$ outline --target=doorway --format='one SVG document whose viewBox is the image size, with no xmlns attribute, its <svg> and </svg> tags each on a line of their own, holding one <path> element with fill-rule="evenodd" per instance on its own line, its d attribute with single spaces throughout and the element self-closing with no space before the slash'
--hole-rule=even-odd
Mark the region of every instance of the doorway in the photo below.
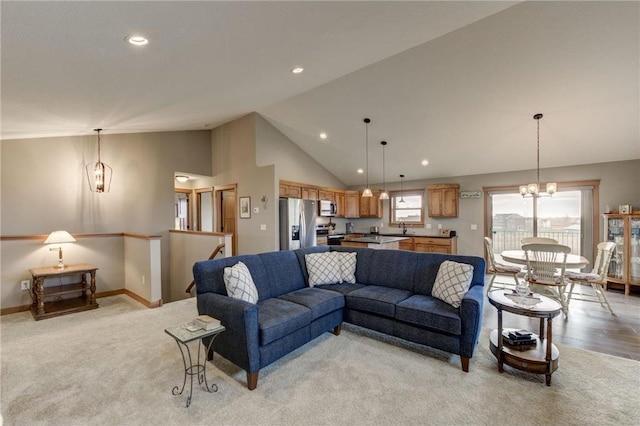
<svg viewBox="0 0 640 426">
<path fill-rule="evenodd" d="M 524 198 L 520 195 L 517 188 L 485 188 L 485 214 L 488 236 L 493 239 L 495 249 L 497 253 L 506 250 L 520 249 L 522 237 L 547 237 L 555 239 L 561 244 L 569 246 L 572 253 L 581 255 L 590 260 L 593 256 L 593 248 L 598 238 L 598 219 L 597 210 L 598 188 L 597 182 L 578 182 L 574 183 L 565 183 L 552 197 Z"/>
<path fill-rule="evenodd" d="M 191 230 L 192 216 L 190 206 L 191 206 L 192 190 L 190 189 L 175 188 L 174 192 L 175 196 L 174 200 L 175 204 L 175 222 L 174 229 L 179 230 Z"/>
<path fill-rule="evenodd" d="M 216 211 L 216 232 L 233 233 L 232 242 L 233 246 L 232 251 L 232 255 L 236 256 L 238 252 L 237 223 L 237 203 L 236 184 L 215 187 Z"/>
</svg>

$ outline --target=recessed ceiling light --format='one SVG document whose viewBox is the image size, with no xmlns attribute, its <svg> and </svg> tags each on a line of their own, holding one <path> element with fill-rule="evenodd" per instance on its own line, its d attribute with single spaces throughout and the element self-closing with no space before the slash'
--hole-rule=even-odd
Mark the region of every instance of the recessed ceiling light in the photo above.
<svg viewBox="0 0 640 426">
<path fill-rule="evenodd" d="M 429 161 L 425 159 L 421 161 L 422 166 L 427 166 L 429 163 Z"/>
<path fill-rule="evenodd" d="M 320 133 L 319 138 L 325 140 L 323 139 L 327 139 L 327 134 L 325 132 L 321 132 L 323 133 Z"/>
<path fill-rule="evenodd" d="M 297 68 L 293 68 L 291 72 L 295 74 L 299 74 L 303 72 L 304 70 L 304 68 L 302 67 L 295 67 Z"/>
<path fill-rule="evenodd" d="M 138 35 L 130 35 L 126 37 L 125 36 L 125 40 L 131 44 L 138 46 L 142 46 L 148 44 L 148 39 L 142 36 Z"/>
<path fill-rule="evenodd" d="M 357 171 L 358 174 L 363 174 L 364 172 L 365 171 L 361 168 L 360 167 Z"/>
</svg>

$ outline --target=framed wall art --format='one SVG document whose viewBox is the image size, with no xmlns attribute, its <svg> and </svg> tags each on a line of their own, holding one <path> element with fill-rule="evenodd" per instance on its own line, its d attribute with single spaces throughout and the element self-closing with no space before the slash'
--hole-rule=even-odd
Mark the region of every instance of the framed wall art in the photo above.
<svg viewBox="0 0 640 426">
<path fill-rule="evenodd" d="M 239 204 L 240 218 L 242 219 L 246 219 L 251 218 L 251 198 L 248 196 L 244 197 L 240 197 L 239 200 Z"/>
</svg>

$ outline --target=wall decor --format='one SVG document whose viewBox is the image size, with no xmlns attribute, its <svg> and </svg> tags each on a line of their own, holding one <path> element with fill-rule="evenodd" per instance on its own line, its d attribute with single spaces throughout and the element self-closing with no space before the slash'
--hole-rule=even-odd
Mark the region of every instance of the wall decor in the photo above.
<svg viewBox="0 0 640 426">
<path fill-rule="evenodd" d="M 251 218 L 251 198 L 248 196 L 244 197 L 240 197 L 239 200 L 239 204 L 240 218 L 242 219 L 246 219 Z"/>
<path fill-rule="evenodd" d="M 460 198 L 463 199 L 477 199 L 482 198 L 482 192 L 480 191 L 461 191 L 460 194 Z"/>
</svg>

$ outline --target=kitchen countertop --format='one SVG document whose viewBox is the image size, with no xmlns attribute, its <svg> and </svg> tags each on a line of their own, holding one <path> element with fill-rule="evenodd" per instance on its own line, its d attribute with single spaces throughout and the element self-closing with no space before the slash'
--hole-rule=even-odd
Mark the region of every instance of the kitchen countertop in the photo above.
<svg viewBox="0 0 640 426">
<path fill-rule="evenodd" d="M 355 242 L 373 244 L 383 244 L 397 242 L 405 240 L 410 237 L 389 236 L 379 235 L 368 235 L 368 236 L 353 238 L 345 238 L 344 241 L 349 242 Z"/>
<path fill-rule="evenodd" d="M 441 238 L 445 239 L 456 238 L 451 236 L 431 235 L 424 235 L 412 233 L 403 234 L 401 232 L 397 233 L 381 233 L 376 235 L 387 237 L 398 237 L 411 238 L 415 237 L 420 238 Z M 373 234 L 361 232 L 355 232 L 355 234 L 360 234 L 366 237 L 374 236 L 377 234 Z"/>
</svg>

